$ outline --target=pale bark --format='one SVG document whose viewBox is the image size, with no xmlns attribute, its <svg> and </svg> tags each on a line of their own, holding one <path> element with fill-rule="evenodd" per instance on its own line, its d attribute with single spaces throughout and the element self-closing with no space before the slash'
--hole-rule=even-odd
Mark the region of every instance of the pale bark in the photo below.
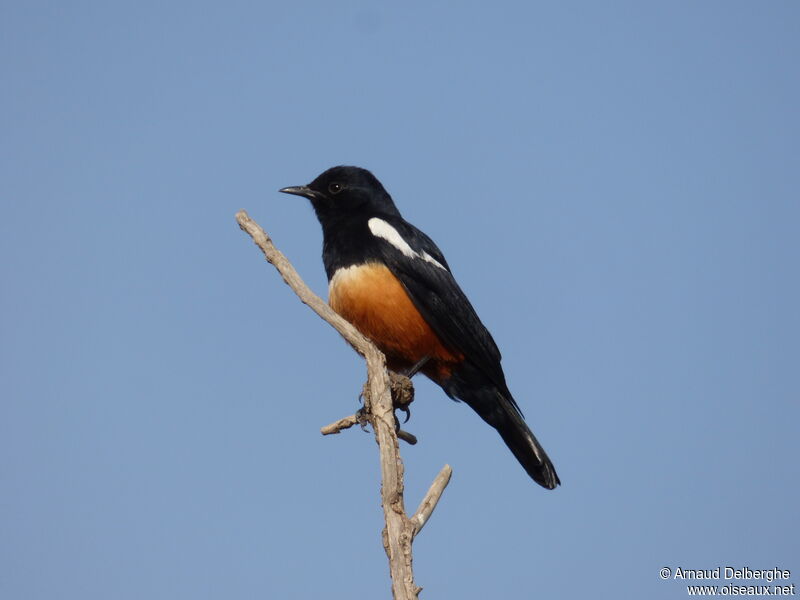
<svg viewBox="0 0 800 600">
<path fill-rule="evenodd" d="M 383 544 L 389 560 L 393 597 L 397 600 L 415 600 L 421 590 L 414 581 L 412 565 L 412 541 L 430 517 L 451 476 L 451 469 L 447 464 L 437 476 L 413 517 L 406 516 L 403 496 L 404 488 L 403 479 L 404 469 L 399 450 L 398 435 L 410 443 L 417 443 L 413 435 L 396 430 L 390 378 L 384 356 L 374 344 L 334 311 L 305 284 L 288 260 L 275 246 L 264 230 L 242 210 L 235 215 L 240 228 L 250 235 L 265 257 L 279 272 L 282 277 L 302 301 L 337 330 L 354 349 L 365 358 L 367 365 L 367 382 L 364 387 L 364 417 L 372 426 L 380 450 L 381 494 L 385 525 L 383 533 Z M 322 434 L 337 433 L 361 421 L 356 414 L 322 428 Z M 410 399 L 404 398 L 406 404 Z"/>
</svg>

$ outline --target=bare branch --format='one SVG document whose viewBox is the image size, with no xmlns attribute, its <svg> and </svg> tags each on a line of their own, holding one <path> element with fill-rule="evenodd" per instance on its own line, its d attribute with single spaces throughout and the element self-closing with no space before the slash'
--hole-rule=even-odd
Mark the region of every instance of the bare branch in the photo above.
<svg viewBox="0 0 800 600">
<path fill-rule="evenodd" d="M 322 435 L 331 435 L 338 434 L 342 431 L 362 422 L 358 415 L 354 414 L 343 418 L 335 422 L 321 428 Z M 410 445 L 415 445 L 418 441 L 416 437 L 409 432 L 402 430 L 396 430 L 396 434 L 398 438 L 406 442 Z"/>
<path fill-rule="evenodd" d="M 329 435 L 338 434 L 343 430 L 349 428 L 360 422 L 358 416 L 354 414 L 344 418 L 340 419 L 337 421 L 321 428 L 322 435 Z"/>
<path fill-rule="evenodd" d="M 452 468 L 446 464 L 439 473 L 425 495 L 411 520 L 414 525 L 414 530 L 413 535 L 415 536 L 421 531 L 425 524 L 429 519 L 437 505 L 440 498 L 450 480 L 452 473 Z"/>
<path fill-rule="evenodd" d="M 279 272 L 282 277 L 303 303 L 307 305 L 323 319 L 335 328 L 358 353 L 366 358 L 369 351 L 380 354 L 373 344 L 347 321 L 334 311 L 306 285 L 284 254 L 277 249 L 265 231 L 242 210 L 236 214 L 236 219 L 241 229 L 250 235 L 254 242 L 262 251 L 267 261 L 271 263 Z"/>
<path fill-rule="evenodd" d="M 409 432 L 402 430 L 397 430 L 396 433 L 398 438 L 404 441 L 410 445 L 415 445 L 418 441 L 416 437 Z"/>
<path fill-rule="evenodd" d="M 366 416 L 373 428 L 380 450 L 382 504 L 386 526 L 383 537 L 385 549 L 389 560 L 394 600 L 417 600 L 420 589 L 413 579 L 411 541 L 430 515 L 446 483 L 434 493 L 435 481 L 425 498 L 432 497 L 430 509 L 418 511 L 423 517 L 414 522 L 406 516 L 403 499 L 403 464 L 399 452 L 398 435 L 412 443 L 417 443 L 413 435 L 395 430 L 395 421 L 390 382 L 384 355 L 364 336 L 334 311 L 307 286 L 285 256 L 276 248 L 267 234 L 244 210 L 235 215 L 240 228 L 250 235 L 265 257 L 279 272 L 284 280 L 304 303 L 335 328 L 366 361 L 368 376 L 364 391 Z M 336 433 L 357 423 L 359 418 L 354 414 L 323 428 L 323 434 Z M 405 392 L 406 404 L 413 399 L 413 388 L 409 383 Z"/>
</svg>

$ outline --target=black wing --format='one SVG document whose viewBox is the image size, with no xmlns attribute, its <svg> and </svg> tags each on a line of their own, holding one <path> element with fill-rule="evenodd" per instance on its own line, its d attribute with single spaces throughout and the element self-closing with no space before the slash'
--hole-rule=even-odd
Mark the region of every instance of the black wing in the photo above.
<svg viewBox="0 0 800 600">
<path fill-rule="evenodd" d="M 502 391 L 508 392 L 500 362 L 501 355 L 490 333 L 482 323 L 468 299 L 455 280 L 441 251 L 429 237 L 412 225 L 399 218 L 387 220 L 418 255 L 409 257 L 387 243 L 382 244 L 385 263 L 404 286 L 416 307 L 436 334 L 446 346 L 464 355 L 466 359 L 481 371 Z M 426 254 L 440 265 L 425 258 Z"/>
</svg>

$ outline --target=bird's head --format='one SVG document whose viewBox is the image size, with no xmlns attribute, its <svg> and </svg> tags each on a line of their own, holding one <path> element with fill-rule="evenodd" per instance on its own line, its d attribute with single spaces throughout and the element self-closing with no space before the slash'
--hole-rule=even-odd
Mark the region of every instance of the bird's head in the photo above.
<svg viewBox="0 0 800 600">
<path fill-rule="evenodd" d="M 309 199 L 320 221 L 324 221 L 358 214 L 373 215 L 399 215 L 391 197 L 377 178 L 369 170 L 351 166 L 339 166 L 328 169 L 307 185 L 282 188 L 280 192 L 301 196 Z"/>
</svg>

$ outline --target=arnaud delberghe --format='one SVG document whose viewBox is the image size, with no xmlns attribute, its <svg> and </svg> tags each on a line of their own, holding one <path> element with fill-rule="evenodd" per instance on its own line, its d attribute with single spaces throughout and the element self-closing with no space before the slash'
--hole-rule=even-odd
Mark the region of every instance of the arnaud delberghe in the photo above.
<svg viewBox="0 0 800 600">
<path fill-rule="evenodd" d="M 788 579 L 791 577 L 791 571 L 789 570 L 775 568 L 762 570 L 745 567 L 738 569 L 731 567 L 724 567 L 724 579 L 749 580 L 763 580 L 770 582 L 775 580 Z M 674 574 L 673 579 L 700 579 L 719 580 L 721 576 L 721 568 L 719 567 L 712 569 L 685 569 L 677 567 Z"/>
<path fill-rule="evenodd" d="M 736 579 L 740 580 L 759 579 L 771 582 L 777 579 L 788 579 L 792 576 L 790 570 L 777 568 L 760 570 L 758 569 L 753 570 L 746 567 L 739 569 L 735 569 L 731 567 L 724 567 L 724 579 Z"/>
</svg>

